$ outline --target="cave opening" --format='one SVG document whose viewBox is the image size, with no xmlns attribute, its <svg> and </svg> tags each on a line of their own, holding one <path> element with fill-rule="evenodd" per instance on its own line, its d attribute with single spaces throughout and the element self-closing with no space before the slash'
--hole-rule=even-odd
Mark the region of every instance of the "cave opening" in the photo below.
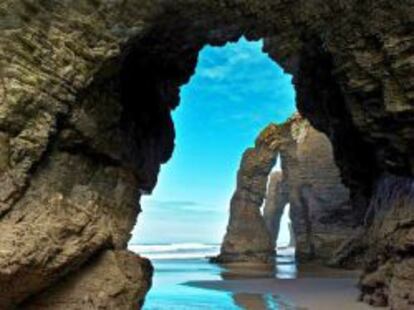
<svg viewBox="0 0 414 310">
<path fill-rule="evenodd" d="M 295 256 L 296 250 L 296 244 L 295 235 L 291 218 L 291 208 L 289 191 L 288 172 L 287 165 L 282 162 L 282 158 L 286 159 L 286 153 L 284 149 L 277 157 L 276 163 L 268 177 L 265 201 L 262 213 L 267 227 L 272 238 L 271 240 L 276 252 L 275 276 L 280 279 L 291 279 L 297 277 L 297 264 Z M 282 168 L 286 169 L 285 173 Z"/>
<path fill-rule="evenodd" d="M 279 152 L 276 159 L 276 163 L 267 177 L 266 194 L 261 212 L 274 244 L 277 255 L 282 256 L 290 256 L 294 261 L 295 245 L 295 239 L 294 232 L 290 215 L 289 190 L 288 182 L 286 174 L 283 173 L 282 157 Z"/>
<path fill-rule="evenodd" d="M 277 233 L 276 245 L 277 255 L 276 259 L 277 263 L 276 277 L 280 279 L 292 279 L 297 277 L 298 268 L 295 257 L 296 247 L 296 242 L 292 222 L 290 215 L 290 203 L 287 203 L 283 208 L 283 212 L 280 218 L 279 229 Z"/>
<path fill-rule="evenodd" d="M 253 144 L 259 132 L 271 122 L 282 123 L 295 112 L 294 91 L 290 76 L 286 73 L 262 51 L 263 41 L 248 41 L 243 37 L 237 41 L 221 47 L 207 46 L 200 51 L 194 73 L 189 82 L 181 87 L 180 96 L 180 106 L 173 114 L 176 135 L 174 153 L 171 160 L 162 167 L 155 191 L 150 195 L 142 197 L 141 202 L 143 209 L 139 222 L 134 231 L 131 243 L 156 244 L 160 243 L 219 244 L 223 236 L 227 222 L 229 201 L 235 188 L 236 175 L 243 151 Z M 174 233 L 166 236 L 163 231 L 168 226 Z M 196 222 L 198 229 L 193 229 Z M 201 222 L 200 217 L 207 220 Z"/>
<path fill-rule="evenodd" d="M 185 280 L 202 280 L 221 268 L 208 263 L 207 256 L 217 255 L 228 223 L 230 199 L 237 188 L 237 171 L 242 169 L 240 161 L 245 150 L 254 144 L 260 132 L 271 123 L 283 123 L 296 112 L 295 93 L 292 83 L 292 78 L 263 52 L 263 41 L 249 41 L 243 37 L 239 41 L 218 47 L 207 46 L 202 49 L 197 60 L 197 65 L 189 83 L 180 88 L 180 106 L 173 114 L 175 129 L 175 146 L 174 153 L 170 161 L 162 167 L 157 184 L 152 195 L 141 197 L 142 212 L 133 233 L 129 248 L 151 259 L 155 266 L 154 286 L 148 295 L 146 303 L 150 306 L 169 307 L 166 293 L 177 289 L 176 283 L 165 285 L 165 269 L 178 268 L 184 263 L 188 267 L 190 258 L 193 265 L 208 270 L 206 274 L 194 274 L 191 270 L 186 273 Z M 197 293 L 188 288 L 188 295 L 192 296 Z M 188 306 L 192 301 L 188 299 L 184 302 Z M 276 163 L 269 159 L 273 167 Z M 259 205 L 256 212 L 260 212 Z"/>
<path fill-rule="evenodd" d="M 290 215 L 290 205 L 288 202 L 283 208 L 283 212 L 281 217 L 280 219 L 279 230 L 277 233 L 276 247 L 279 251 L 280 253 L 280 250 L 286 249 L 293 252 L 294 254 L 295 246 L 295 238 L 291 220 Z"/>
</svg>

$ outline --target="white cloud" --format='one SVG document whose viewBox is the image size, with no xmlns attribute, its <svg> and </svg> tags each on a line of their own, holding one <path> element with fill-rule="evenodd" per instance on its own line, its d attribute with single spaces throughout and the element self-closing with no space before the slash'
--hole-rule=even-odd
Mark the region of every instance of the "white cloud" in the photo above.
<svg viewBox="0 0 414 310">
<path fill-rule="evenodd" d="M 148 210 L 148 208 L 155 209 L 161 212 L 168 210 L 176 210 L 180 212 L 184 211 L 199 212 L 216 212 L 218 208 L 213 208 L 213 206 L 199 202 L 194 201 L 180 200 L 157 200 L 148 198 L 150 199 L 144 199 L 141 203 L 143 208 Z"/>
<path fill-rule="evenodd" d="M 207 68 L 203 68 L 198 74 L 202 77 L 210 79 L 221 79 L 225 78 L 229 69 L 228 67 L 224 66 L 217 66 L 215 67 Z"/>
<path fill-rule="evenodd" d="M 197 75 L 206 78 L 215 80 L 230 79 L 234 79 L 239 73 L 239 69 L 245 64 L 251 65 L 261 61 L 257 57 L 257 47 L 248 42 L 243 38 L 237 45 L 234 43 L 229 43 L 226 49 L 214 49 L 209 50 L 210 54 L 200 63 L 204 64 L 198 68 Z M 262 44 L 257 42 L 253 44 Z"/>
</svg>

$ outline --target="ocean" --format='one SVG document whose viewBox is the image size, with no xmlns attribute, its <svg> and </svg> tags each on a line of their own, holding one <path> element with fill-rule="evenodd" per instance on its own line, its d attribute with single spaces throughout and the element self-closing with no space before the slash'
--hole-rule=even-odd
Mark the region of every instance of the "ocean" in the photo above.
<svg viewBox="0 0 414 310">
<path fill-rule="evenodd" d="M 245 293 L 234 294 L 221 290 L 201 288 L 193 284 L 202 281 L 217 281 L 238 278 L 267 278 L 271 277 L 284 278 L 296 278 L 296 266 L 292 249 L 280 249 L 275 270 L 252 270 L 245 274 L 233 272 L 218 265 L 209 263 L 207 257 L 218 255 L 220 246 L 216 244 L 188 243 L 179 243 L 177 244 L 160 244 L 130 245 L 130 250 L 150 259 L 155 269 L 152 288 L 146 298 L 144 310 L 170 310 L 223 309 L 229 310 L 242 309 L 252 310 L 271 309 L 290 309 L 283 305 L 274 296 L 267 294 L 262 295 Z"/>
<path fill-rule="evenodd" d="M 219 244 L 191 243 L 175 243 L 173 244 L 154 244 L 134 245 L 130 245 L 129 249 L 139 254 L 152 260 L 180 259 L 192 259 L 203 258 L 216 255 L 219 253 L 220 248 Z"/>
</svg>

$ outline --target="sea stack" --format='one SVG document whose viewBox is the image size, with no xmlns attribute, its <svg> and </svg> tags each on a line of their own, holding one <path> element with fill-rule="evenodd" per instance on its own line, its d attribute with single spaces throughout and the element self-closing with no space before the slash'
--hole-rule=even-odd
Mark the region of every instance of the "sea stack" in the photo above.
<svg viewBox="0 0 414 310">
<path fill-rule="evenodd" d="M 271 235 L 266 226 L 260 210 L 266 194 L 267 179 L 276 161 L 281 141 L 277 138 L 281 137 L 279 126 L 271 124 L 262 131 L 256 140 L 254 147 L 246 150 L 243 155 L 237 177 L 237 182 L 236 189 L 230 203 L 230 217 L 227 232 L 222 243 L 220 255 L 212 260 L 220 263 L 237 262 L 271 263 L 275 253 Z"/>
<path fill-rule="evenodd" d="M 317 260 L 325 264 L 332 261 L 338 248 L 352 236 L 359 222 L 351 216 L 348 189 L 342 184 L 337 166 L 334 162 L 331 144 L 325 135 L 317 131 L 298 113 L 282 125 L 269 125 L 259 136 L 254 149 L 248 149 L 243 156 L 238 176 L 238 185 L 231 202 L 229 225 L 217 260 L 218 262 L 271 261 L 273 257 L 279 230 L 279 224 L 285 207 L 289 202 L 293 236 L 296 246 L 296 255 L 300 261 Z M 267 161 L 257 154 L 258 145 L 267 145 L 266 149 Z M 277 156 L 281 158 L 281 171 L 270 172 Z M 255 200 L 238 198 L 240 197 L 251 197 L 251 193 L 256 193 Z M 261 142 L 262 136 L 267 136 L 266 143 Z M 259 211 L 265 200 L 263 212 Z M 272 135 L 268 134 L 271 127 Z"/>
</svg>

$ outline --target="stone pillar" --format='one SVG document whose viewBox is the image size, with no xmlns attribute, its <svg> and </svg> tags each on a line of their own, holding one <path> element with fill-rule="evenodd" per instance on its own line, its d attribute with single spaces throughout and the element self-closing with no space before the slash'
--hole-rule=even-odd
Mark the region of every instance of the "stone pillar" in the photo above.
<svg viewBox="0 0 414 310">
<path fill-rule="evenodd" d="M 213 260 L 221 263 L 232 262 L 256 262 L 267 263 L 274 257 L 275 253 L 271 235 L 270 235 L 260 211 L 266 192 L 268 177 L 276 161 L 280 144 L 278 137 L 280 136 L 280 129 L 277 125 L 271 124 L 261 132 L 256 141 L 254 148 L 250 148 L 246 150 L 243 156 L 237 177 L 237 188 L 231 200 L 230 213 L 230 218 L 226 234 L 223 241 L 220 255 Z"/>
</svg>

